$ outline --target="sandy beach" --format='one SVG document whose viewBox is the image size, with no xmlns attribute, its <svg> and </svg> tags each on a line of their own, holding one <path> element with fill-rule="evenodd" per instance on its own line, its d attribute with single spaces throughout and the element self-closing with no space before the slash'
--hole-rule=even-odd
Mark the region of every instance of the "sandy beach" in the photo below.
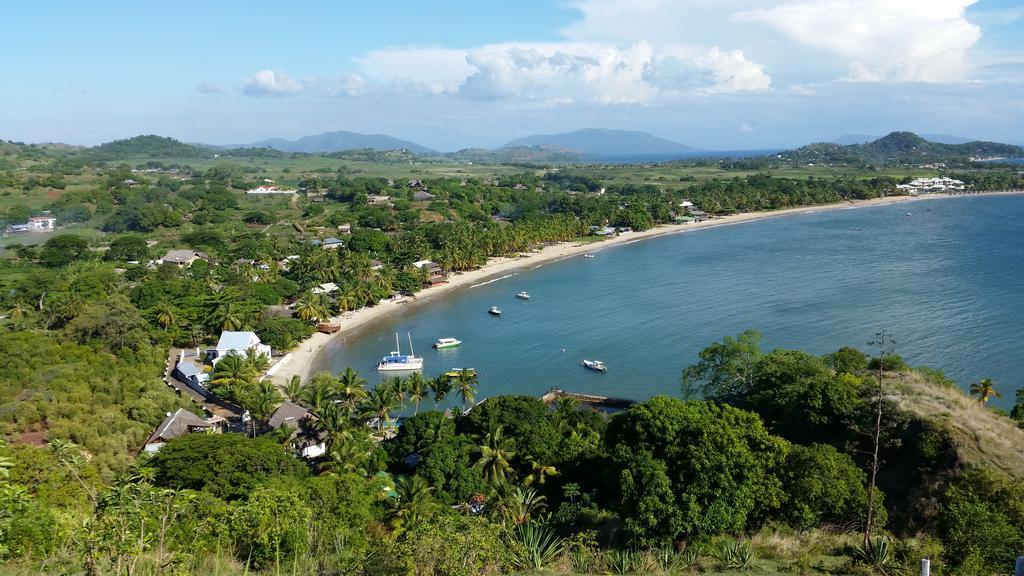
<svg viewBox="0 0 1024 576">
<path fill-rule="evenodd" d="M 490 278 L 524 269 L 531 269 L 541 265 L 588 252 L 595 252 L 610 246 L 629 243 L 660 236 L 797 214 L 829 210 L 859 208 L 939 198 L 952 197 L 943 193 L 923 196 L 894 196 L 869 200 L 848 201 L 778 210 L 744 213 L 713 218 L 702 222 L 662 225 L 643 232 L 633 232 L 602 240 L 586 242 L 568 242 L 551 245 L 514 258 L 492 258 L 482 268 L 450 275 L 447 283 L 425 289 L 413 296 L 391 301 L 383 301 L 374 306 L 347 313 L 330 321 L 341 325 L 340 331 L 334 334 L 316 333 L 278 361 L 267 374 L 275 382 L 281 385 L 297 374 L 304 382 L 312 376 L 312 369 L 319 355 L 330 352 L 330 345 L 340 343 L 356 329 L 383 317 L 401 313 L 415 304 L 420 304 L 451 293 L 457 289 L 483 282 Z M 1009 191 L 1002 194 L 1021 194 L 1021 191 Z"/>
</svg>

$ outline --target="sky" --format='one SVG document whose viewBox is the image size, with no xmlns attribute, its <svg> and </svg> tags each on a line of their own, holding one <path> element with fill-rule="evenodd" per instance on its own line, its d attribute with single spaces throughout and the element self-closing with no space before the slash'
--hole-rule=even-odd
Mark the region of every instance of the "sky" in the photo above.
<svg viewBox="0 0 1024 576">
<path fill-rule="evenodd" d="M 105 1 L 11 0 L 0 7 L 6 47 L 0 51 L 0 139 L 90 145 L 140 134 L 159 134 L 190 142 L 240 144 L 272 137 L 294 138 L 336 130 L 387 134 L 444 151 L 473 147 L 496 147 L 521 136 L 589 128 L 640 130 L 700 148 L 726 150 L 783 148 L 855 134 L 876 135 L 905 130 L 1024 144 L 1024 1 L 1008 0 L 521 0 L 514 2 L 391 0 L 387 2 L 312 1 Z"/>
</svg>

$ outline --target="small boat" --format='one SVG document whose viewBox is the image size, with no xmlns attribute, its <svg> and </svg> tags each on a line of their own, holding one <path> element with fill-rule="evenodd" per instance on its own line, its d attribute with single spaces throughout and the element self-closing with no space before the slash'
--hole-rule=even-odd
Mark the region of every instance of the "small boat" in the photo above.
<svg viewBox="0 0 1024 576">
<path fill-rule="evenodd" d="M 595 258 L 595 255 L 592 253 L 585 253 L 583 256 L 583 258 Z"/>
<path fill-rule="evenodd" d="M 494 306 L 493 306 L 489 308 L 488 313 L 495 316 L 499 316 L 501 315 L 501 311 L 498 307 Z"/>
<path fill-rule="evenodd" d="M 530 295 L 525 291 L 523 291 L 516 294 L 516 298 L 524 300 L 530 300 Z"/>
<path fill-rule="evenodd" d="M 908 212 L 907 214 L 906 212 L 906 216 L 912 216 L 912 213 Z"/>
<path fill-rule="evenodd" d="M 454 338 L 440 338 L 433 344 L 433 348 L 438 349 L 451 348 L 459 346 L 463 342 Z"/>
<path fill-rule="evenodd" d="M 607 368 L 603 362 L 598 360 L 588 360 L 584 359 L 581 364 L 586 368 L 596 371 L 603 372 L 607 372 Z"/>
<path fill-rule="evenodd" d="M 412 346 L 411 334 L 408 334 L 410 350 L 410 355 L 405 355 L 401 354 L 398 334 L 396 331 L 396 350 L 384 357 L 377 366 L 377 370 L 382 372 L 389 371 L 417 371 L 422 370 L 423 364 L 423 358 L 415 356 Z"/>
<path fill-rule="evenodd" d="M 451 379 L 457 378 L 464 372 L 469 376 L 476 376 L 477 372 L 474 368 L 453 368 L 443 373 L 443 377 Z"/>
</svg>

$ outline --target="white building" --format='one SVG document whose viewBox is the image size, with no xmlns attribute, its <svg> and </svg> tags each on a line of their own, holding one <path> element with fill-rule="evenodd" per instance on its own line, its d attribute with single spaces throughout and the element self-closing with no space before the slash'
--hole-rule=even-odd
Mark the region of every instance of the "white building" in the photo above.
<svg viewBox="0 0 1024 576">
<path fill-rule="evenodd" d="M 29 218 L 27 226 L 30 231 L 47 231 L 56 229 L 56 218 L 51 216 L 36 216 Z"/>
<path fill-rule="evenodd" d="M 272 185 L 261 185 L 246 191 L 247 194 L 258 194 L 262 195 L 267 194 L 297 194 L 297 190 L 293 189 L 282 189 Z"/>
<path fill-rule="evenodd" d="M 255 349 L 257 355 L 265 356 L 269 360 L 271 356 L 271 350 L 270 346 L 263 344 L 255 333 L 250 331 L 223 331 L 216 348 L 208 351 L 208 356 L 213 366 L 227 355 L 234 354 L 245 357 L 249 349 Z"/>
<path fill-rule="evenodd" d="M 914 180 L 907 184 L 897 185 L 897 189 L 906 191 L 911 195 L 934 193 L 938 193 L 950 191 L 965 190 L 965 182 L 947 177 L 937 177 L 935 178 L 919 178 Z"/>
</svg>

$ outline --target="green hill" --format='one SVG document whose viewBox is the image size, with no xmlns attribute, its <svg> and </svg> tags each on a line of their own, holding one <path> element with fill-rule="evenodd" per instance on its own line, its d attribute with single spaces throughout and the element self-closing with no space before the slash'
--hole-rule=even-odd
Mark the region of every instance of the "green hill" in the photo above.
<svg viewBox="0 0 1024 576">
<path fill-rule="evenodd" d="M 1018 157 L 1024 155 L 1024 147 L 992 142 L 976 141 L 959 144 L 947 144 L 929 141 L 911 132 L 893 132 L 881 138 L 864 144 L 815 143 L 777 155 L 782 159 L 797 163 L 891 165 L 942 162 L 954 160 L 968 160 L 975 157 Z"/>
<path fill-rule="evenodd" d="M 103 160 L 116 160 L 128 158 L 147 158 L 190 159 L 211 157 L 213 152 L 197 146 L 186 144 L 172 138 L 153 135 L 141 135 L 126 139 L 113 141 L 88 149 L 85 153 L 93 158 Z"/>
</svg>

